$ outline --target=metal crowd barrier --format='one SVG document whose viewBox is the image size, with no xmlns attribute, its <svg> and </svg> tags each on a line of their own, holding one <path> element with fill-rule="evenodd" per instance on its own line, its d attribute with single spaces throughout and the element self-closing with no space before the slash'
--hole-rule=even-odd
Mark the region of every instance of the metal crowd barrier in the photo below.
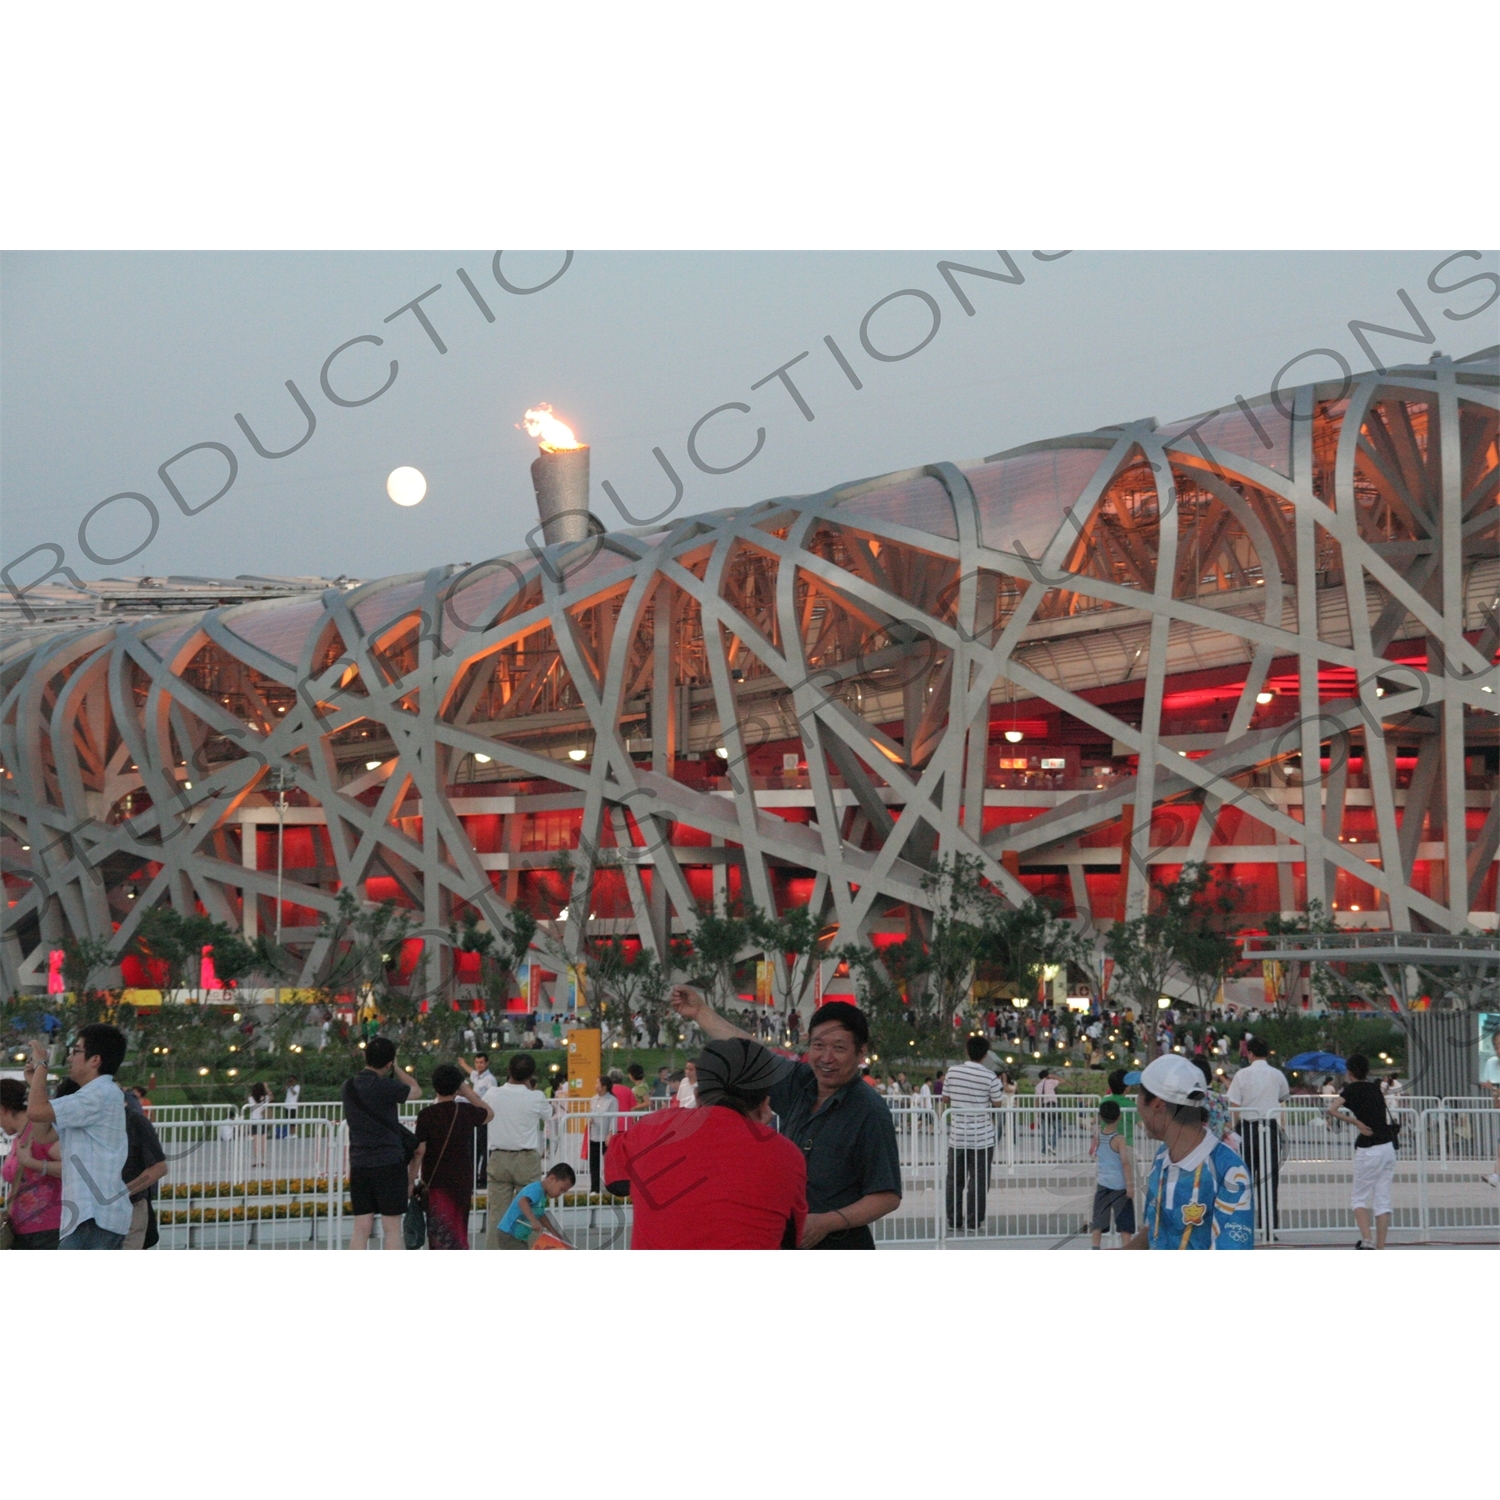
<svg viewBox="0 0 1500 1500">
<path fill-rule="evenodd" d="M 1097 1106 L 1066 1096 L 1051 1104 L 1028 1096 L 1002 1108 L 959 1113 L 909 1098 L 890 1101 L 905 1188 L 899 1209 L 872 1226 L 878 1246 L 939 1248 L 1012 1243 L 1063 1244 L 1086 1234 L 1096 1180 Z M 346 1247 L 350 1230 L 346 1128 L 338 1104 L 313 1104 L 290 1110 L 271 1105 L 259 1120 L 239 1118 L 234 1106 L 166 1106 L 153 1115 L 170 1166 L 156 1200 L 162 1249 L 333 1249 Z M 1487 1182 L 1500 1148 L 1500 1112 L 1487 1100 L 1395 1112 L 1402 1126 L 1392 1183 L 1392 1244 L 1449 1240 L 1488 1244 L 1500 1239 L 1500 1189 Z M 1228 1137 L 1252 1169 L 1257 1244 L 1305 1245 L 1353 1238 L 1358 1229 L 1350 1206 L 1357 1135 L 1352 1126 L 1330 1119 L 1325 1102 L 1288 1104 L 1276 1122 L 1243 1122 Z M 576 1109 L 554 1117 L 547 1130 L 542 1166 L 566 1160 L 578 1175 L 577 1190 L 549 1211 L 575 1247 L 604 1250 L 630 1247 L 630 1203 L 590 1192 L 586 1140 L 591 1111 Z M 1126 1113 L 1140 1211 L 1155 1148 L 1132 1112 Z M 487 1196 L 481 1185 L 474 1193 L 470 1244 L 482 1246 Z M 616 1128 L 628 1129 L 651 1111 L 611 1116 Z M 401 1110 L 408 1124 L 426 1102 L 417 1100 Z"/>
<path fill-rule="evenodd" d="M 1400 1127 L 1390 1188 L 1391 1209 L 1390 1242 L 1439 1240 L 1452 1230 L 1467 1238 L 1500 1228 L 1500 1190 L 1484 1180 L 1495 1171 L 1500 1114 L 1485 1103 L 1483 1107 L 1393 1111 L 1392 1117 Z M 1240 1126 L 1241 1152 L 1252 1173 L 1256 1215 L 1256 1243 L 1306 1244 L 1359 1233 L 1351 1203 L 1359 1131 L 1316 1110 L 1287 1108 L 1279 1121 L 1246 1121 Z"/>
<path fill-rule="evenodd" d="M 162 1249 L 337 1249 L 345 1242 L 345 1128 L 325 1119 L 299 1122 L 296 1135 L 277 1136 L 272 1121 L 220 1120 L 216 1121 L 153 1121 L 170 1167 L 158 1190 L 156 1208 Z"/>
</svg>

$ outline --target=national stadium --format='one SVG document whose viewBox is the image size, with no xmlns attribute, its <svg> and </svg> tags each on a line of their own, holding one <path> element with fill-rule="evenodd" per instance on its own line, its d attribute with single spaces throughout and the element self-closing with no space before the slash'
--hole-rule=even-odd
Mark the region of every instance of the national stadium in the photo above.
<svg viewBox="0 0 1500 1500">
<path fill-rule="evenodd" d="M 1040 896 L 1095 930 L 1143 911 L 1153 877 L 1201 861 L 1233 880 L 1245 927 L 1317 902 L 1350 929 L 1459 934 L 1496 929 L 1500 788 L 1500 527 L 1496 349 L 1275 391 L 1183 420 L 1132 422 L 654 525 L 608 531 L 588 513 L 586 461 L 554 485 L 545 446 L 536 477 L 543 524 L 528 551 L 369 581 L 158 579 L 39 590 L 6 616 L 3 667 L 3 995 L 44 988 L 48 953 L 67 937 L 105 938 L 122 952 L 145 911 L 160 903 L 207 914 L 252 937 L 277 927 L 309 976 L 320 960 L 314 936 L 342 890 L 409 910 L 423 935 L 405 965 L 435 986 L 464 961 L 442 936 L 467 913 L 493 926 L 513 908 L 581 913 L 548 941 L 559 973 L 588 936 L 614 935 L 662 953 L 706 902 L 744 900 L 773 912 L 804 903 L 845 942 L 884 942 L 912 930 L 935 861 L 966 853 L 1009 902 Z"/>
</svg>

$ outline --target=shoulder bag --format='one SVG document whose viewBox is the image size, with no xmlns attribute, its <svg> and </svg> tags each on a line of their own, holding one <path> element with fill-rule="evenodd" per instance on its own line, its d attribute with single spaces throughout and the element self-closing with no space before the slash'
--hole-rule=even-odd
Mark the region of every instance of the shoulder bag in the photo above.
<svg viewBox="0 0 1500 1500">
<path fill-rule="evenodd" d="M 427 1196 L 426 1181 L 419 1179 L 410 1195 L 403 1223 L 403 1240 L 406 1250 L 421 1249 L 427 1243 L 428 1233 L 426 1200 Z M 461 1101 L 454 1099 L 454 1110 L 443 1145 L 432 1167 L 431 1177 L 435 1178 L 456 1126 Z"/>
</svg>

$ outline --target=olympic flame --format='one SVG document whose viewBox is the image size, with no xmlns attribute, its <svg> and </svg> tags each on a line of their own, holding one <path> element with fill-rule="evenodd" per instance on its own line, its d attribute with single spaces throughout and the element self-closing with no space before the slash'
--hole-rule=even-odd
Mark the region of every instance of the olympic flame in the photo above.
<svg viewBox="0 0 1500 1500">
<path fill-rule="evenodd" d="M 556 418 L 549 404 L 541 403 L 536 407 L 526 411 L 521 425 L 528 434 L 537 439 L 543 451 L 556 451 L 573 450 L 586 446 L 578 441 L 570 427 Z"/>
</svg>

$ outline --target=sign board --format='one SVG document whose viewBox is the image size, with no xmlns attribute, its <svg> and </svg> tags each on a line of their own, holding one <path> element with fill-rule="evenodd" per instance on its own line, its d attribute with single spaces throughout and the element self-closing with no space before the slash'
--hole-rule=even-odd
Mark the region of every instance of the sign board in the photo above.
<svg viewBox="0 0 1500 1500">
<path fill-rule="evenodd" d="M 567 1053 L 568 1091 L 570 1099 L 590 1099 L 596 1091 L 602 1065 L 601 1034 L 597 1028 L 568 1030 L 565 1035 Z"/>
</svg>

